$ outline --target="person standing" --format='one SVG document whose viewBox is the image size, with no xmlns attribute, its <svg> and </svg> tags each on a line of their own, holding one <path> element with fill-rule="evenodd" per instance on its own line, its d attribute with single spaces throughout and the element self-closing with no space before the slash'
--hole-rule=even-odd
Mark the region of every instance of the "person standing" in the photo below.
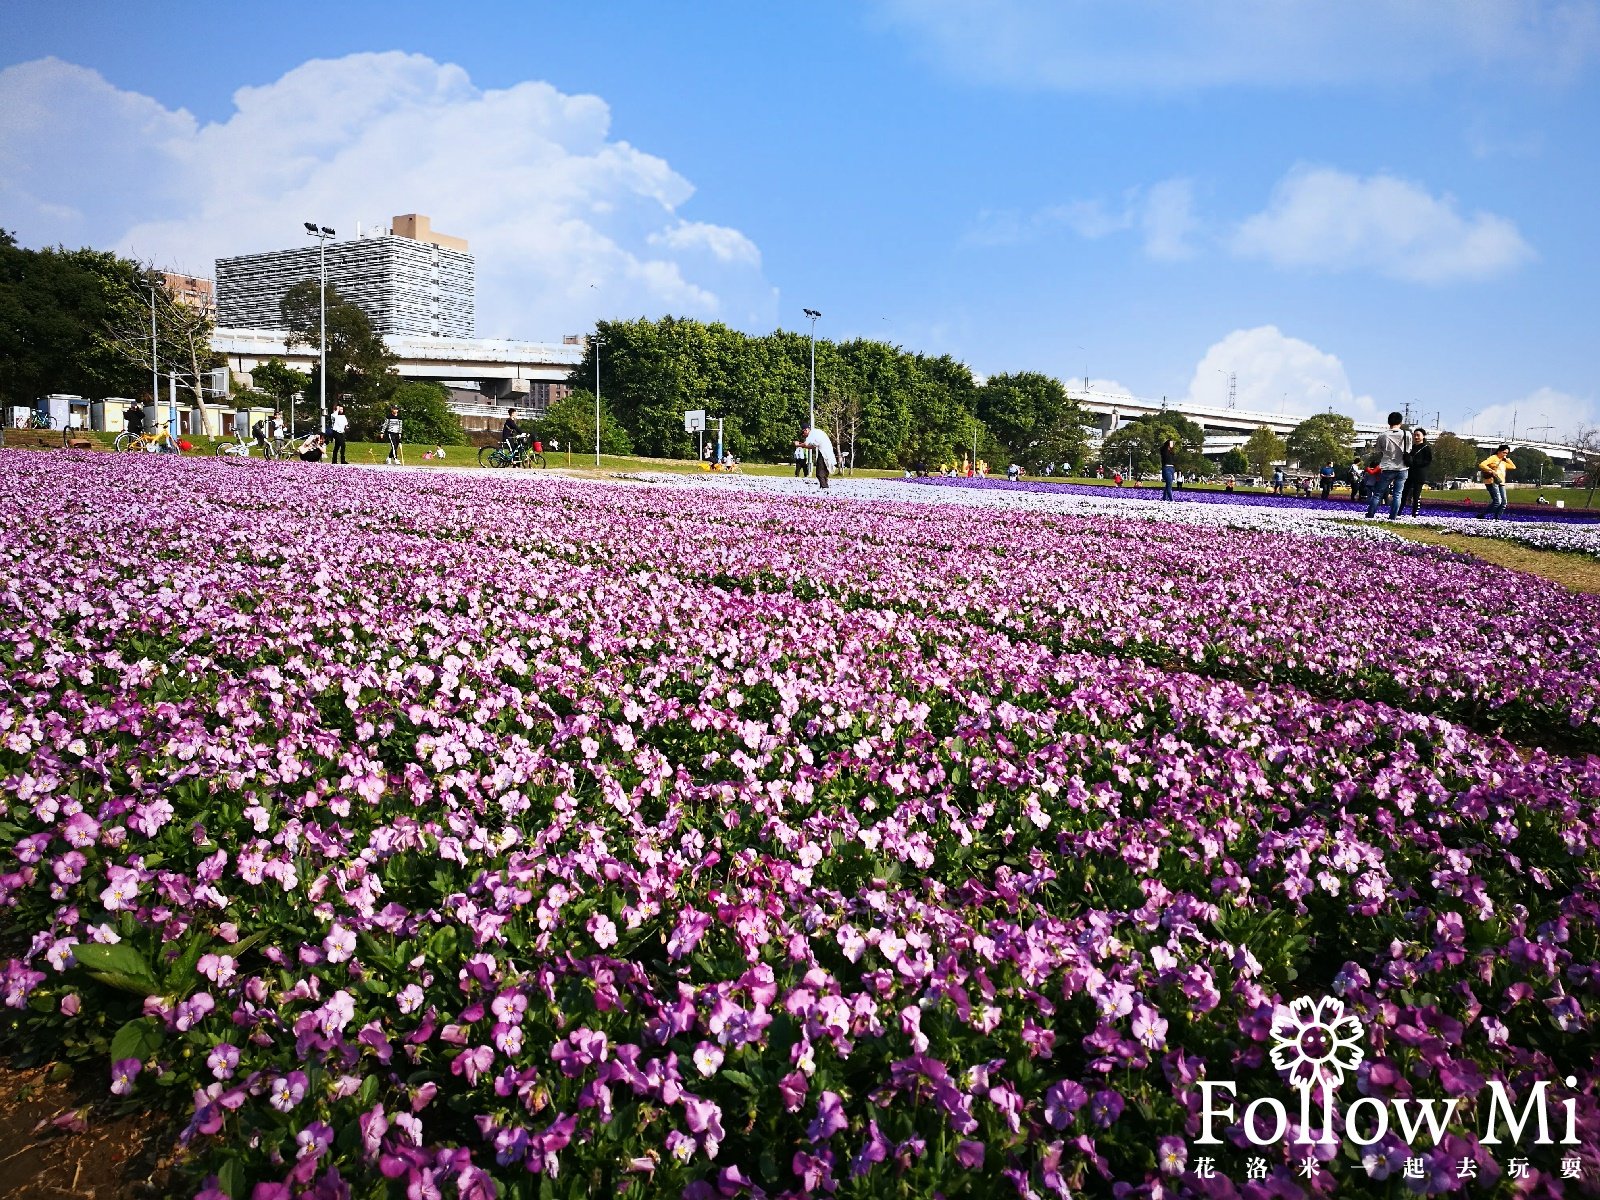
<svg viewBox="0 0 1600 1200">
<path fill-rule="evenodd" d="M 1176 477 L 1176 440 L 1169 437 L 1163 441 L 1160 448 L 1161 472 L 1163 487 L 1163 501 L 1174 501 L 1173 485 Z"/>
<path fill-rule="evenodd" d="M 807 477 L 809 473 L 809 461 L 808 452 L 804 446 L 797 444 L 794 451 L 794 477 Z"/>
<path fill-rule="evenodd" d="M 389 415 L 383 424 L 382 431 L 389 444 L 389 451 L 386 461 L 386 465 L 391 465 L 400 462 L 403 426 L 397 406 L 390 406 Z"/>
<path fill-rule="evenodd" d="M 808 427 L 803 432 L 803 439 L 795 445 L 816 451 L 815 470 L 820 489 L 827 490 L 829 475 L 837 469 L 837 460 L 830 437 L 824 430 Z"/>
<path fill-rule="evenodd" d="M 341 404 L 334 409 L 329 422 L 332 446 L 331 462 L 337 464 L 342 463 L 348 465 L 346 446 L 347 441 L 348 419 Z"/>
<path fill-rule="evenodd" d="M 1328 501 L 1336 481 L 1337 472 L 1333 462 L 1329 461 L 1319 472 L 1321 491 L 1321 500 Z"/>
<path fill-rule="evenodd" d="M 1396 519 L 1400 512 L 1407 475 L 1408 438 L 1404 429 L 1404 416 L 1398 412 L 1391 412 L 1388 416 L 1389 428 L 1377 437 L 1369 447 L 1368 466 L 1377 468 L 1378 473 L 1369 494 L 1366 514 L 1368 518 L 1375 516 L 1378 504 L 1386 499 L 1390 507 L 1390 520 Z"/>
<path fill-rule="evenodd" d="M 1350 467 L 1351 501 L 1359 501 L 1362 497 L 1365 475 L 1363 465 L 1359 459 L 1354 459 Z"/>
<path fill-rule="evenodd" d="M 1433 450 L 1427 441 L 1426 432 L 1422 427 L 1413 430 L 1411 448 L 1408 455 L 1408 470 L 1403 507 L 1409 506 L 1410 515 L 1414 517 L 1419 515 L 1421 493 L 1426 482 L 1426 475 L 1431 466 Z"/>
<path fill-rule="evenodd" d="M 1507 506 L 1505 477 L 1508 470 L 1516 470 L 1515 464 L 1509 459 L 1510 449 L 1508 445 L 1502 443 L 1494 453 L 1478 465 L 1489 496 L 1488 510 L 1479 518 L 1499 520 Z"/>
</svg>

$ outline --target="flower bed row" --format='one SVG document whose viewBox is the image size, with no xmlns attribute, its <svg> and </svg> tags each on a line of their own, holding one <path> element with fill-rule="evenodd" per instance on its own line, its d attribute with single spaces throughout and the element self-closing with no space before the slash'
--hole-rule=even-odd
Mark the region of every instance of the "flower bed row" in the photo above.
<svg viewBox="0 0 1600 1200">
<path fill-rule="evenodd" d="M 1035 517 L 997 528 L 975 515 L 631 489 L 116 459 L 22 470 L 0 454 L 0 504 L 13 567 L 0 601 L 1 902 L 19 940 L 3 976 L 14 1034 L 102 1070 L 131 1104 L 163 1097 L 184 1109 L 184 1172 L 211 1195 L 430 1195 L 1058 1195 L 1160 1183 L 1202 1194 L 1291 1194 L 1296 1148 L 1271 1148 L 1269 1180 L 1247 1184 L 1243 1141 L 1200 1150 L 1200 1081 L 1233 1079 L 1244 1096 L 1280 1087 L 1266 1052 L 1273 1019 L 1290 995 L 1335 991 L 1368 1022 L 1372 1048 L 1358 1078 L 1365 1095 L 1449 1094 L 1466 1103 L 1442 1140 L 1333 1149 L 1321 1190 L 1392 1174 L 1414 1152 L 1442 1187 L 1462 1157 L 1501 1170 L 1478 1136 L 1483 1086 L 1551 1080 L 1575 1106 L 1589 1172 L 1600 1118 L 1595 1099 L 1600 760 L 1510 744 L 1431 714 L 1453 701 L 1400 688 L 1406 708 L 1263 679 L 1316 662 L 1318 627 L 1260 599 L 1218 605 L 1183 574 L 1229 553 L 1250 569 L 1345 554 L 1461 600 L 1469 615 L 1430 627 L 1431 671 L 1466 676 L 1479 654 L 1537 639 L 1541 671 L 1574 687 L 1595 634 L 1552 588 L 1508 611 L 1451 556 L 1219 531 L 1163 543 L 1151 531 Z M 1164 656 L 1151 607 L 1179 588 L 1241 640 L 1271 669 Z M 1563 1148 L 1532 1151 L 1534 1185 L 1558 1192 Z M 1077 567 L 1099 609 L 1072 608 L 1055 571 Z M 169 496 L 159 507 L 115 504 L 135 487 Z M 98 512 L 100 549 L 86 558 L 82 538 Z"/>
</svg>

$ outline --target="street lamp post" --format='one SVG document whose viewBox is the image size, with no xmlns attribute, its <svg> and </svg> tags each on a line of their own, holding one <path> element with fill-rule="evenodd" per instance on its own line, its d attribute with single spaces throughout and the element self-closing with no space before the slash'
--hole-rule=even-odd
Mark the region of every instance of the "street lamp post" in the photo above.
<svg viewBox="0 0 1600 1200">
<path fill-rule="evenodd" d="M 808 422 L 808 428 L 815 428 L 815 334 L 816 322 L 822 314 L 817 310 L 806 308 L 802 310 L 811 322 L 810 349 L 810 380 Z"/>
<path fill-rule="evenodd" d="M 598 470 L 600 466 L 601 420 L 600 348 L 604 343 L 605 339 L 597 333 L 592 340 L 595 347 L 595 465 Z"/>
<path fill-rule="evenodd" d="M 157 332 L 157 285 L 154 270 L 149 277 L 151 297 L 152 380 L 151 403 L 152 407 L 159 403 L 159 362 Z"/>
<path fill-rule="evenodd" d="M 325 432 L 327 428 L 326 348 L 326 276 L 325 253 L 326 241 L 335 235 L 334 229 L 309 222 L 304 223 L 307 234 L 319 240 L 319 257 L 320 279 L 319 291 L 320 307 L 319 381 L 320 385 L 320 414 L 319 431 Z"/>
</svg>

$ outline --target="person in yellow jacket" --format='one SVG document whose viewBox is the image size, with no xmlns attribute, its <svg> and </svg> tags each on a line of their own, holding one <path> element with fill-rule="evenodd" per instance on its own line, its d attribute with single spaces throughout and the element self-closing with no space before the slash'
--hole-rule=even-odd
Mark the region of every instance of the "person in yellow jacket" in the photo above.
<svg viewBox="0 0 1600 1200">
<path fill-rule="evenodd" d="M 1506 492 L 1506 471 L 1517 469 L 1510 459 L 1510 447 L 1502 443 L 1494 453 L 1479 464 L 1482 480 L 1488 491 L 1489 497 L 1488 510 L 1480 517 L 1488 519 L 1499 520 L 1507 505 Z"/>
</svg>

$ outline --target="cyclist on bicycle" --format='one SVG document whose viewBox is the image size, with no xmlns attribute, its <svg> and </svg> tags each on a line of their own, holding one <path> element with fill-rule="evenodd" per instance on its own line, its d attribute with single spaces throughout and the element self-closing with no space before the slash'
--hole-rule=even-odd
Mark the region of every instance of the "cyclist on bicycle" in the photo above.
<svg viewBox="0 0 1600 1200">
<path fill-rule="evenodd" d="M 523 437 L 523 429 L 517 420 L 515 409 L 507 417 L 503 424 L 501 431 L 501 445 L 509 448 Z"/>
</svg>

